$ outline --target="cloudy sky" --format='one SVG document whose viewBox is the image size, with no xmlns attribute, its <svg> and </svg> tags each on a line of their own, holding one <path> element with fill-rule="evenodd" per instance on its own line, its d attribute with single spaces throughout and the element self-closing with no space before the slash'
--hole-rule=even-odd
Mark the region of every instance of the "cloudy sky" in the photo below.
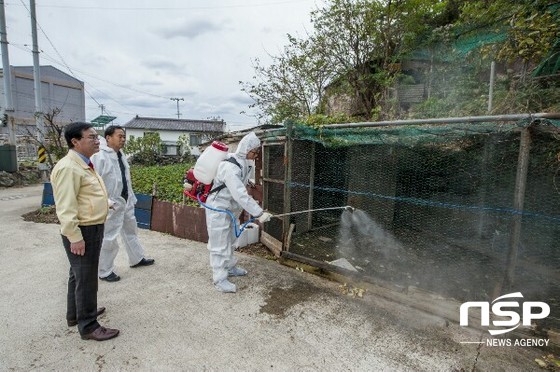
<svg viewBox="0 0 560 372">
<path fill-rule="evenodd" d="M 36 0 L 40 57 L 40 65 L 51 65 L 85 82 L 86 94 L 86 120 L 91 120 L 101 114 L 100 104 L 105 106 L 105 113 L 117 117 L 115 123 L 124 125 L 133 115 L 177 118 L 177 103 L 170 98 L 184 98 L 178 103 L 182 119 L 205 119 L 219 117 L 226 121 L 229 130 L 248 128 L 257 124 L 248 107 L 252 101 L 241 89 L 238 81 L 251 81 L 253 74 L 252 60 L 257 58 L 266 63 L 270 61 L 268 54 L 277 55 L 287 41 L 286 33 L 303 37 L 307 31 L 311 31 L 310 12 L 322 4 L 321 0 L 161 0 L 154 1 L 133 0 Z M 5 7 L 10 64 L 14 66 L 29 66 L 33 65 L 30 9 L 29 0 L 4 0 Z"/>
</svg>

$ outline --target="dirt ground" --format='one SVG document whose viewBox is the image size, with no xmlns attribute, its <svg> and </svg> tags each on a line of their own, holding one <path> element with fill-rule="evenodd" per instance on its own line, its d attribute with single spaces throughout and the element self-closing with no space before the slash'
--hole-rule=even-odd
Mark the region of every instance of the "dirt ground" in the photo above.
<svg viewBox="0 0 560 372">
<path fill-rule="evenodd" d="M 0 190 L 0 254 L 4 262 L 0 275 L 0 371 L 56 370 L 105 371 L 177 371 L 181 370 L 296 371 L 366 371 L 527 371 L 540 369 L 534 360 L 543 356 L 541 350 L 524 347 L 491 347 L 460 342 L 481 340 L 482 333 L 366 293 L 361 297 L 344 295 L 339 284 L 280 264 L 257 245 L 250 247 L 251 253 L 238 252 L 240 264 L 249 271 L 249 276 L 231 279 L 239 286 L 237 294 L 223 294 L 213 289 L 206 245 L 147 230 L 140 230 L 139 235 L 149 257 L 156 258 L 155 266 L 131 269 L 123 248 L 116 259 L 116 272 L 123 278 L 117 283 L 99 282 L 98 303 L 108 309 L 99 319 L 102 325 L 121 329 L 120 337 L 104 342 L 82 341 L 75 328 L 68 328 L 64 319 L 68 265 L 56 224 L 25 221 L 21 216 L 39 209 L 42 185 L 22 188 Z"/>
</svg>

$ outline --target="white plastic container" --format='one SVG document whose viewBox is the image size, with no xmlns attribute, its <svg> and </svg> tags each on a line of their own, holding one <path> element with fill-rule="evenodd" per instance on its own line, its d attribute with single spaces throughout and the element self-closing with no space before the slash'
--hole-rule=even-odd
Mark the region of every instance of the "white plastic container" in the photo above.
<svg viewBox="0 0 560 372">
<path fill-rule="evenodd" d="M 258 242 L 259 234 L 259 225 L 253 223 L 249 223 L 245 228 L 237 239 L 234 245 L 237 248 L 245 247 L 245 246 L 256 243 Z"/>
<path fill-rule="evenodd" d="M 245 234 L 247 234 L 247 245 L 253 244 L 258 242 L 259 240 L 259 225 L 258 225 L 254 223 L 249 223 L 246 227 L 244 231 Z"/>
<path fill-rule="evenodd" d="M 228 146 L 222 142 L 214 141 L 211 145 L 205 149 L 196 162 L 194 168 L 194 175 L 197 180 L 206 185 L 211 184 L 216 175 L 217 169 L 221 161 L 225 160 L 227 158 L 228 150 Z"/>
</svg>

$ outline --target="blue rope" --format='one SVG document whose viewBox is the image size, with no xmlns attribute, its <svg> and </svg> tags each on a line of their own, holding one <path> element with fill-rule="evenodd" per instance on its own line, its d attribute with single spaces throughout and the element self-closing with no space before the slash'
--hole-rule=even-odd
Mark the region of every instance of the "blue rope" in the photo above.
<svg viewBox="0 0 560 372">
<path fill-rule="evenodd" d="M 225 213 L 229 215 L 234 225 L 234 231 L 236 238 L 238 238 L 244 230 L 249 223 L 253 222 L 256 219 L 253 217 L 248 221 L 241 225 L 242 226 L 238 229 L 237 219 L 233 213 L 232 211 L 219 209 L 210 206 L 204 203 L 200 200 L 200 193 L 197 194 L 197 199 L 200 205 L 210 210 L 222 213 Z"/>
<path fill-rule="evenodd" d="M 316 186 L 312 189 L 347 194 L 359 195 L 369 197 L 396 201 L 400 201 L 419 205 L 430 206 L 452 209 L 458 209 L 471 210 L 486 211 L 502 213 L 513 215 L 520 215 L 530 217 L 535 217 L 557 222 L 560 221 L 560 217 L 527 211 L 523 211 L 511 208 L 502 208 L 478 206 L 476 205 L 472 206 L 439 202 L 416 198 L 390 196 L 367 192 L 352 191 L 328 187 L 318 187 Z M 311 188 L 309 185 L 295 182 L 291 182 L 289 187 Z"/>
</svg>

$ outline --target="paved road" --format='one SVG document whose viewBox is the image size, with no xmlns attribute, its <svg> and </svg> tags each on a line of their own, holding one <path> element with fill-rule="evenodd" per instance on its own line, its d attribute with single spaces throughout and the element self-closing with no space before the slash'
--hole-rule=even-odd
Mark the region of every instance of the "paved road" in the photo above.
<svg viewBox="0 0 560 372">
<path fill-rule="evenodd" d="M 120 337 L 106 342 L 82 341 L 74 328 L 65 325 L 65 292 L 68 264 L 62 248 L 57 226 L 23 221 L 20 215 L 39 208 L 42 186 L 0 190 L 0 256 L 2 260 L 0 275 L 0 371 L 54 370 L 105 371 L 181 371 L 185 370 L 288 371 L 471 371 L 474 365 L 480 371 L 525 371 L 538 369 L 533 360 L 543 354 L 535 349 L 507 347 L 482 347 L 460 344 L 462 340 L 476 340 L 480 335 L 440 319 L 367 294 L 363 299 L 341 295 L 338 284 L 255 256 L 240 255 L 241 264 L 249 270 L 250 276 L 234 279 L 239 289 L 238 294 L 221 294 L 212 287 L 206 245 L 143 229 L 139 233 L 149 256 L 156 258 L 155 266 L 136 269 L 128 268 L 124 250 L 117 256 L 117 273 L 123 277 L 119 283 L 100 282 L 99 304 L 107 307 L 107 312 L 100 319 L 101 324 L 121 329 Z"/>
</svg>

